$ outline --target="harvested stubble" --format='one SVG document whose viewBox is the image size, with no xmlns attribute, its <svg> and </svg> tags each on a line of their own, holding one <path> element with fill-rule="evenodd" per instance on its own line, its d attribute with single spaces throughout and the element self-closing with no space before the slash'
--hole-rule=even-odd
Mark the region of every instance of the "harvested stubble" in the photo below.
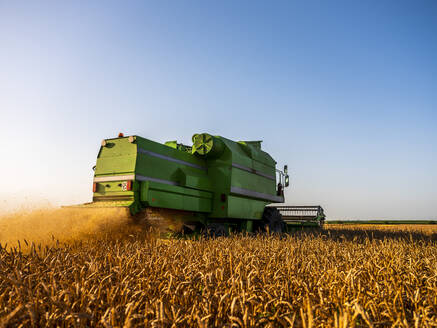
<svg viewBox="0 0 437 328">
<path fill-rule="evenodd" d="M 334 226 L 320 232 L 299 232 L 287 237 L 249 236 L 235 236 L 210 240 L 161 240 L 137 232 L 124 237 L 105 236 L 53 247 L 32 248 L 29 254 L 14 250 L 0 250 L 0 317 L 4 326 L 57 325 L 118 327 L 133 326 L 183 327 L 188 326 L 230 326 L 253 327 L 257 326 L 334 327 L 435 327 L 437 323 L 437 232 L 435 227 L 415 227 L 413 232 L 403 227 L 382 228 L 378 226 L 352 227 Z"/>
</svg>

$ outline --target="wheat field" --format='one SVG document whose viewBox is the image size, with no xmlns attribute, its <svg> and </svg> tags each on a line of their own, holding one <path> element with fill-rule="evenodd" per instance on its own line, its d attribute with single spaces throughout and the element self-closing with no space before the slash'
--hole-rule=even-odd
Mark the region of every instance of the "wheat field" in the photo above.
<svg viewBox="0 0 437 328">
<path fill-rule="evenodd" d="M 49 243 L 32 244 L 27 238 L 11 247 L 3 245 L 0 251 L 0 327 L 32 326 L 113 327 L 379 327 L 437 327 L 437 226 L 328 226 L 321 231 L 299 231 L 287 236 L 259 236 L 236 235 L 226 238 L 192 240 L 180 239 L 160 239 L 153 234 L 123 221 L 123 228 L 106 230 L 99 225 L 97 231 L 71 239 L 56 240 L 54 235 Z"/>
</svg>

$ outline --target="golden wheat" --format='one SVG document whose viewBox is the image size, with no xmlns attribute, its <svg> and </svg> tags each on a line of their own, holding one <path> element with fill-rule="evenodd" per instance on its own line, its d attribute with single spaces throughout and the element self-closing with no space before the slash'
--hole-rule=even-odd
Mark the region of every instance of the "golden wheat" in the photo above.
<svg viewBox="0 0 437 328">
<path fill-rule="evenodd" d="M 160 239 L 135 229 L 127 234 L 101 233 L 96 237 L 48 246 L 30 245 L 27 254 L 18 248 L 0 250 L 0 326 L 22 326 L 181 327 L 345 327 L 437 327 L 437 226 L 410 227 L 402 226 L 379 227 L 375 226 L 330 226 L 320 232 L 296 232 L 287 237 L 234 235 L 228 238 L 202 240 Z"/>
</svg>

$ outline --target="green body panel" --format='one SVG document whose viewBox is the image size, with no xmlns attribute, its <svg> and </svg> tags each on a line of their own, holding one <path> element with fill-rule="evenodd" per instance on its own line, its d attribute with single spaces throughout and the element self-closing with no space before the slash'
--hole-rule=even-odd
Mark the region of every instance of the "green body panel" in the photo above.
<svg viewBox="0 0 437 328">
<path fill-rule="evenodd" d="M 106 141 L 106 145 L 101 147 L 97 158 L 95 176 L 121 174 L 134 173 L 137 153 L 137 147 L 126 139 L 128 138 L 118 138 L 116 139 L 110 139 Z"/>
<path fill-rule="evenodd" d="M 232 196 L 232 195 L 228 197 L 228 207 L 229 209 L 227 213 L 229 217 L 243 219 L 247 218 L 247 213 L 252 213 L 252 219 L 261 219 L 266 203 L 263 201 L 254 199 Z"/>
<path fill-rule="evenodd" d="M 212 197 L 212 193 L 210 192 L 177 186 L 168 185 L 150 181 L 143 181 L 141 183 L 140 202 L 145 206 L 173 209 L 198 212 L 210 212 L 212 203 L 211 201 Z"/>
<path fill-rule="evenodd" d="M 196 157 L 186 152 L 175 149 L 162 144 L 138 137 L 136 137 L 137 150 L 136 173 L 137 174 L 151 178 L 159 179 L 181 184 L 181 176 L 180 169 L 187 173 L 191 171 L 193 175 L 199 176 L 206 171 L 206 165 L 205 160 Z M 202 176 L 207 179 L 206 173 Z M 163 156 L 159 157 L 154 154 L 156 154 Z M 173 159 L 174 161 L 168 160 Z"/>
<path fill-rule="evenodd" d="M 102 204 L 127 204 L 133 214 L 147 207 L 152 207 L 191 212 L 199 217 L 214 221 L 221 220 L 244 220 L 244 230 L 252 230 L 253 220 L 261 219 L 265 206 L 271 203 L 284 201 L 283 194 L 278 195 L 275 162 L 269 154 L 261 150 L 261 141 L 237 142 L 221 137 L 204 134 L 193 135 L 193 146 L 185 146 L 173 141 L 162 144 L 137 136 L 123 137 L 103 140 L 97 159 L 94 180 L 93 207 Z"/>
</svg>

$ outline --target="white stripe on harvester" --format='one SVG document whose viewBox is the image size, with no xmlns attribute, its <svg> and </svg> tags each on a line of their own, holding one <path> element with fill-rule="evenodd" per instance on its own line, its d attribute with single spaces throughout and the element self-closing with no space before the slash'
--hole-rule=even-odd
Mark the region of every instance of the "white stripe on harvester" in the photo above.
<svg viewBox="0 0 437 328">
<path fill-rule="evenodd" d="M 160 158 L 165 160 L 174 162 L 180 164 L 185 165 L 202 170 L 206 171 L 207 170 L 206 167 L 201 166 L 196 164 L 181 160 L 171 157 L 157 153 L 147 150 L 140 148 L 138 148 L 138 152 L 144 154 L 155 157 Z"/>
</svg>

